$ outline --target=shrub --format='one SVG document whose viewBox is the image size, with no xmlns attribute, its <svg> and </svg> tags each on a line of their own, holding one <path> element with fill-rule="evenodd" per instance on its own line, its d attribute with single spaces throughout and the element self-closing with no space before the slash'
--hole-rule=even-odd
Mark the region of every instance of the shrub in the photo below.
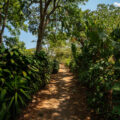
<svg viewBox="0 0 120 120">
<path fill-rule="evenodd" d="M 74 73 L 74 70 L 78 77 L 79 82 L 84 85 L 88 88 L 88 94 L 87 96 L 88 100 L 88 104 L 94 111 L 94 113 L 101 116 L 106 120 L 112 119 L 113 120 L 118 120 L 120 117 L 120 109 L 118 106 L 119 101 L 117 96 L 119 96 L 118 92 L 114 88 L 115 81 L 117 81 L 116 84 L 119 85 L 119 80 L 120 74 L 119 76 L 120 68 L 120 56 L 119 58 L 120 48 L 119 50 L 120 45 L 119 43 L 111 39 L 106 33 L 103 28 L 102 29 L 99 25 L 95 25 L 89 28 L 89 25 L 87 32 L 86 37 L 87 35 L 87 40 L 86 40 L 82 43 L 81 52 L 79 52 L 77 48 L 78 47 L 78 43 L 76 48 L 75 42 L 71 47 L 72 51 L 72 58 L 70 66 L 70 67 Z M 112 62 L 109 61 L 109 59 L 112 55 Z"/>
<path fill-rule="evenodd" d="M 58 61 L 54 59 L 53 62 L 53 69 L 52 73 L 54 74 L 58 73 L 59 67 L 59 62 Z"/>
<path fill-rule="evenodd" d="M 31 99 L 31 95 L 42 87 L 46 85 L 48 83 L 50 76 L 50 72 L 49 67 L 50 69 L 49 61 L 46 53 L 42 51 L 38 54 L 32 55 L 25 55 L 17 49 L 12 49 L 10 50 L 3 47 L 1 48 L 0 49 L 0 120 L 16 119 L 15 118 L 15 116 L 19 113 L 21 108 L 25 106 L 28 100 L 29 101 Z"/>
</svg>

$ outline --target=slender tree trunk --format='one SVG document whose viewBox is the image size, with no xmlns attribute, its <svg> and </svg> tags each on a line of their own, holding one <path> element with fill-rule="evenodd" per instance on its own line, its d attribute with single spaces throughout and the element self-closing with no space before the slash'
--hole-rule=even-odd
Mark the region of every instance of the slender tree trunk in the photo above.
<svg viewBox="0 0 120 120">
<path fill-rule="evenodd" d="M 3 39 L 4 30 L 6 25 L 7 15 L 8 15 L 9 2 L 10 2 L 10 0 L 7 0 L 7 2 L 4 4 L 3 8 L 5 10 L 5 15 L 3 19 L 1 13 L 0 13 L 0 28 L 2 29 L 0 30 L 0 46 L 2 44 L 2 39 Z M 3 23 L 2 23 L 3 20 Z M 6 6 L 6 7 L 5 6 Z M 5 7 L 5 8 L 4 7 Z"/>
<path fill-rule="evenodd" d="M 43 36 L 43 32 L 42 28 L 39 28 L 38 33 L 38 38 L 36 48 L 36 52 L 40 52 L 40 51 L 42 48 L 42 44 Z"/>
<path fill-rule="evenodd" d="M 2 34 L 0 32 L 0 47 L 2 43 Z"/>
<path fill-rule="evenodd" d="M 0 10 L 0 46 L 2 43 L 2 36 L 1 32 L 2 28 L 2 14 Z"/>
<path fill-rule="evenodd" d="M 38 38 L 36 47 L 36 51 L 37 53 L 40 52 L 41 48 L 42 50 L 42 46 L 43 32 L 44 19 L 43 12 L 43 1 L 41 0 L 39 1 L 40 11 L 40 22 L 38 30 Z"/>
<path fill-rule="evenodd" d="M 58 1 L 56 4 L 56 0 L 53 1 L 53 8 L 48 14 L 47 11 L 48 7 L 52 1 L 53 0 L 49 0 L 47 1 L 45 0 L 45 6 L 43 4 L 43 0 L 39 0 L 40 12 L 40 22 L 38 30 L 38 38 L 36 48 L 36 52 L 40 52 L 40 51 L 42 48 L 42 43 L 44 35 L 45 29 L 47 25 L 49 22 L 50 15 L 54 13 L 54 12 L 58 7 L 58 3 L 61 1 L 59 0 Z"/>
</svg>

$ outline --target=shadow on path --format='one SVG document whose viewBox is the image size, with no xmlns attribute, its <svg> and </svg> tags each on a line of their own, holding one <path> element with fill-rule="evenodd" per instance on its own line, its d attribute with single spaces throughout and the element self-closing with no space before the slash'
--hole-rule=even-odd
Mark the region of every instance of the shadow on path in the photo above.
<svg viewBox="0 0 120 120">
<path fill-rule="evenodd" d="M 32 100 L 31 103 L 29 103 L 28 107 L 24 110 L 22 115 L 19 120 L 91 120 L 90 117 L 90 115 L 87 109 L 86 102 L 86 96 L 85 92 L 86 90 L 84 87 L 78 86 L 77 82 L 74 78 L 72 74 L 73 73 L 68 72 L 68 71 L 62 64 L 60 67 L 59 73 L 51 76 L 51 80 L 49 84 L 42 90 L 40 91 L 35 95 L 34 95 Z"/>
</svg>

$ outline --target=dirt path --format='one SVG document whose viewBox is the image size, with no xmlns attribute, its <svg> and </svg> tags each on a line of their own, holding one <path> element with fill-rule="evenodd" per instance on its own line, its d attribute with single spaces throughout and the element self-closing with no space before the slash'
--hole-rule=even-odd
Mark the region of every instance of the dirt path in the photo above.
<svg viewBox="0 0 120 120">
<path fill-rule="evenodd" d="M 76 80 L 73 77 L 72 73 L 68 72 L 68 70 L 62 65 L 60 65 L 60 69 L 58 74 L 56 75 L 52 75 L 50 83 L 44 89 L 40 91 L 35 95 L 34 95 L 32 100 L 30 104 L 28 106 L 23 112 L 23 114 L 20 118 L 19 120 L 91 120 L 89 114 L 88 110 L 87 112 L 86 101 L 85 88 L 83 87 L 81 87 L 76 84 Z"/>
</svg>

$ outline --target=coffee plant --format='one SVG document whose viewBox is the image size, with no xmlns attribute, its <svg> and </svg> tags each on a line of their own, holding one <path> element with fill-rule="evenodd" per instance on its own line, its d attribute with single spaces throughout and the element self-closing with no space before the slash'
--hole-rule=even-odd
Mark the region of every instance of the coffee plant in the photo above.
<svg viewBox="0 0 120 120">
<path fill-rule="evenodd" d="M 42 87 L 46 85 L 49 81 L 51 72 L 52 72 L 50 68 L 50 63 L 49 59 L 44 51 L 40 51 L 40 52 L 34 55 L 25 55 L 18 49 L 7 49 L 2 46 L 0 49 L 0 120 L 16 119 L 16 117 L 15 116 L 19 114 L 21 110 L 21 108 L 25 106 L 28 101 L 30 101 L 31 97 L 31 95 L 37 91 Z"/>
<path fill-rule="evenodd" d="M 118 105 L 120 101 L 119 100 L 119 93 L 115 86 L 118 88 L 119 84 L 120 84 L 119 79 L 119 75 L 120 69 L 119 64 L 120 66 L 119 48 L 120 46 L 119 41 L 118 28 L 112 31 L 111 36 L 108 36 L 102 25 L 98 23 L 95 23 L 92 19 L 88 19 L 88 23 L 87 21 L 86 24 L 87 29 L 85 33 L 86 33 L 86 37 L 87 39 L 82 42 L 82 47 L 77 43 L 72 43 L 71 50 L 72 48 L 72 54 L 73 58 L 70 64 L 70 67 L 73 72 L 77 73 L 76 75 L 78 76 L 79 82 L 86 86 L 88 88 L 88 92 L 87 99 L 89 107 L 93 109 L 93 114 L 98 116 L 100 117 L 95 119 L 95 120 L 101 118 L 105 120 L 110 120 L 108 119 L 114 120 L 118 120 L 120 117 L 120 109 Z M 78 52 L 78 45 L 79 45 L 82 52 Z"/>
</svg>

